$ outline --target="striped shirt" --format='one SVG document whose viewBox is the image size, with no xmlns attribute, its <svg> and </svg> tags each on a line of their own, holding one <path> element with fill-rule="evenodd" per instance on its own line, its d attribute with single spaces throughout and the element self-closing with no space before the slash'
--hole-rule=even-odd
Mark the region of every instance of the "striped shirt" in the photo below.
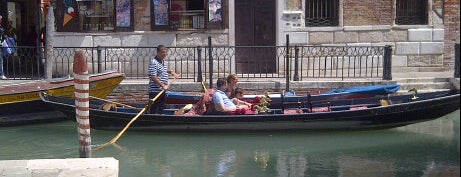
<svg viewBox="0 0 461 177">
<path fill-rule="evenodd" d="M 150 62 L 148 72 L 149 70 L 149 85 L 148 87 L 149 93 L 153 93 L 162 91 L 162 87 L 156 83 L 151 79 L 152 76 L 156 76 L 164 85 L 168 85 L 168 68 L 166 63 L 164 62 L 163 64 L 159 62 L 159 61 L 156 55 L 154 58 L 152 58 Z"/>
</svg>

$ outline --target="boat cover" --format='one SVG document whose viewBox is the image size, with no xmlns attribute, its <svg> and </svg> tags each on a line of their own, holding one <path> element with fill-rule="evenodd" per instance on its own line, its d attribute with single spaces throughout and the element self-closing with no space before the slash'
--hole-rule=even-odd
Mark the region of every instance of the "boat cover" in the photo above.
<svg viewBox="0 0 461 177">
<path fill-rule="evenodd" d="M 334 89 L 330 91 L 323 93 L 324 94 L 328 94 L 347 93 L 359 93 L 376 95 L 380 95 L 391 94 L 397 92 L 400 88 L 401 86 L 398 84 L 394 84 L 392 85 L 381 85 L 363 86 L 350 88 L 342 89 Z"/>
</svg>

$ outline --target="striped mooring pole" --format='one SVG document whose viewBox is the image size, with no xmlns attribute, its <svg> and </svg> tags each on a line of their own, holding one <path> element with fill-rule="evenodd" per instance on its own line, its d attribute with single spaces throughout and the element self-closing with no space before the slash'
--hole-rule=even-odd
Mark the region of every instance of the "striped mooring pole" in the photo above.
<svg viewBox="0 0 461 177">
<path fill-rule="evenodd" d="M 91 158 L 91 138 L 89 117 L 89 79 L 88 68 L 85 56 L 82 50 L 75 51 L 73 67 L 74 75 L 75 100 L 75 107 L 76 119 L 78 126 L 79 142 L 80 146 L 79 150 L 80 158 Z"/>
</svg>

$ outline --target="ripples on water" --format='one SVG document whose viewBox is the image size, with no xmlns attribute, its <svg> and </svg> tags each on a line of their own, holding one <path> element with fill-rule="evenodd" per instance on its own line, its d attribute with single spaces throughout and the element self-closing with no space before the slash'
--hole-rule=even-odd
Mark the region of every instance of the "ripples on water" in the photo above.
<svg viewBox="0 0 461 177">
<path fill-rule="evenodd" d="M 293 176 L 459 176 L 460 170 L 460 160 L 459 155 L 460 139 L 459 118 L 459 110 L 445 117 L 432 121 L 388 130 L 372 131 L 303 133 L 178 133 L 134 132 L 127 131 L 115 145 L 107 147 L 93 153 L 93 157 L 114 157 L 120 161 L 120 177 L 139 176 L 185 176 L 189 177 L 218 176 L 280 176 L 284 177 Z M 75 123 L 70 121 L 51 124 L 0 128 L 0 159 L 74 158 L 78 157 L 78 139 Z M 109 131 L 91 130 L 93 144 L 103 144 L 115 136 L 119 132 Z"/>
</svg>

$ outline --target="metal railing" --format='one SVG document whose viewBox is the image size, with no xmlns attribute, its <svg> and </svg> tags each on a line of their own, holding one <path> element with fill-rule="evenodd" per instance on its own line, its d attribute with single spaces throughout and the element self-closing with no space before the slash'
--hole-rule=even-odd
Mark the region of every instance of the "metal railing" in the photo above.
<svg viewBox="0 0 461 177">
<path fill-rule="evenodd" d="M 231 73 L 235 73 L 240 78 L 286 78 L 287 80 L 300 81 L 311 78 L 381 78 L 385 80 L 391 80 L 391 56 L 392 50 L 391 46 L 291 46 L 287 40 L 287 46 L 213 46 L 209 37 L 208 46 L 186 47 L 169 47 L 167 62 L 170 68 L 182 74 L 182 79 L 189 79 L 196 82 L 200 82 L 209 79 L 212 84 L 213 78 L 224 77 Z M 128 79 L 147 79 L 149 61 L 156 55 L 156 47 L 121 47 L 99 46 L 97 47 L 54 47 L 51 58 L 53 77 L 64 77 L 71 76 L 75 50 L 79 49 L 84 51 L 88 64 L 89 73 L 97 73 L 106 70 L 117 70 L 124 73 Z M 7 67 L 6 76 L 11 79 L 39 79 L 44 77 L 44 65 L 43 48 L 19 47 L 18 53 L 19 63 L 15 63 L 15 59 L 6 59 Z"/>
<path fill-rule="evenodd" d="M 460 69 L 461 71 L 460 66 L 460 45 L 461 44 L 457 43 L 454 45 L 455 55 L 455 59 L 454 64 L 455 62 L 454 69 L 454 78 L 460 78 Z"/>
<path fill-rule="evenodd" d="M 43 54 L 43 48 L 39 47 L 17 46 L 16 51 L 13 55 L 5 55 L 1 56 L 3 59 L 3 67 L 4 75 L 10 79 L 23 79 L 27 80 L 34 79 L 40 79 L 44 77 L 44 63 L 42 59 L 44 58 L 42 54 Z M 4 50 L 2 49 L 5 48 L 0 46 L 0 50 Z"/>
</svg>

